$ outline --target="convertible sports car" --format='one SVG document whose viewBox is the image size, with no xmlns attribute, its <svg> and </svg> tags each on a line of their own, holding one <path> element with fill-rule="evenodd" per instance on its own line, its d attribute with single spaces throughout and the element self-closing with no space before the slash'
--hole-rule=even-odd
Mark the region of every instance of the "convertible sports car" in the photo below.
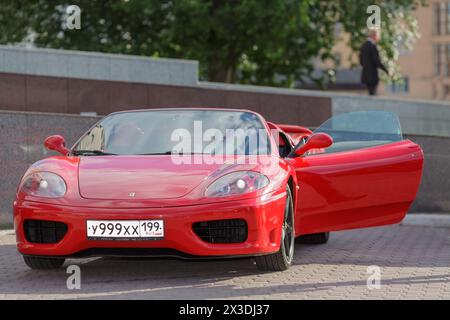
<svg viewBox="0 0 450 320">
<path fill-rule="evenodd" d="M 142 257 L 147 256 L 213 259 L 217 258 L 253 256 L 259 269 L 275 271 L 287 269 L 293 262 L 295 241 L 312 244 L 327 243 L 331 231 L 395 224 L 403 219 L 417 192 L 422 173 L 423 153 L 419 145 L 403 139 L 398 118 L 394 113 L 368 111 L 343 114 L 331 118 L 313 132 L 302 126 L 272 124 L 255 112 L 244 110 L 194 108 L 138 110 L 114 113 L 102 119 L 80 138 L 71 149 L 66 149 L 63 137 L 57 135 L 47 138 L 44 143 L 48 149 L 59 152 L 61 156 L 52 156 L 32 164 L 20 182 L 14 204 L 14 219 L 18 249 L 28 266 L 34 269 L 58 268 L 69 258 L 99 256 Z"/>
</svg>

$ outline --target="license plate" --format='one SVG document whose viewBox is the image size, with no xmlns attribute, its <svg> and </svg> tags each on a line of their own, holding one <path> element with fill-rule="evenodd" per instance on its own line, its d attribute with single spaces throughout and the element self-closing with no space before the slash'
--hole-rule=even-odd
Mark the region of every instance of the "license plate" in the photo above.
<svg viewBox="0 0 450 320">
<path fill-rule="evenodd" d="M 87 238 L 90 240 L 160 240 L 164 238 L 164 220 L 91 220 L 87 220 Z"/>
</svg>

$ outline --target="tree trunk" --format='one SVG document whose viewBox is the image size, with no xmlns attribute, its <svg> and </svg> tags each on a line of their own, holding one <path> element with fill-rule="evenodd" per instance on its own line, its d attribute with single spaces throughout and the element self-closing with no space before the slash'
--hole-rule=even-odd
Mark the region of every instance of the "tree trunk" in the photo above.
<svg viewBox="0 0 450 320">
<path fill-rule="evenodd" d="M 233 83 L 235 80 L 235 72 L 234 67 L 229 67 L 223 66 L 213 67 L 211 66 L 215 63 L 213 61 L 210 65 L 210 69 L 208 79 L 209 81 L 216 82 Z"/>
</svg>

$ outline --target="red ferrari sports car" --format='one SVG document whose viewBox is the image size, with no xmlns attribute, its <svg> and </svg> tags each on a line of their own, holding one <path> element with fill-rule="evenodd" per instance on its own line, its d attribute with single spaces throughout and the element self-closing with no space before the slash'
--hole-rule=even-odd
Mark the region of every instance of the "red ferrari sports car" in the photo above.
<svg viewBox="0 0 450 320">
<path fill-rule="evenodd" d="M 27 265 L 34 269 L 58 268 L 69 258 L 116 256 L 125 257 L 178 257 L 186 259 L 200 258 L 204 259 L 253 256 L 260 270 L 286 270 L 293 262 L 295 241 L 316 244 L 327 243 L 331 231 L 371 227 L 398 223 L 403 219 L 417 192 L 422 173 L 423 153 L 420 146 L 409 140 L 403 139 L 398 118 L 394 113 L 368 111 L 343 114 L 333 117 L 312 132 L 302 126 L 272 124 L 255 112 L 244 110 L 194 109 L 159 109 L 118 112 L 105 117 L 84 134 L 71 149 L 66 149 L 63 137 L 57 135 L 47 138 L 44 143 L 47 148 L 61 153 L 32 164 L 21 180 L 14 203 L 14 220 L 18 249 Z"/>
</svg>

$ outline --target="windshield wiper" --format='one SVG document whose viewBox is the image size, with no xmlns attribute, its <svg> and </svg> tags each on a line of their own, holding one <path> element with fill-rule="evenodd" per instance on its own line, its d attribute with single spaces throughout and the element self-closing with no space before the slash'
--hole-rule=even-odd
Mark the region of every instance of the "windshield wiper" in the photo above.
<svg viewBox="0 0 450 320">
<path fill-rule="evenodd" d="M 96 156 L 109 155 L 118 155 L 113 153 L 104 152 L 100 150 L 75 150 L 71 153 L 74 155 L 82 155 L 87 156 L 92 155 Z"/>
<path fill-rule="evenodd" d="M 100 150 L 75 150 L 71 153 L 74 155 L 93 156 L 113 155 L 117 155 L 119 154 L 104 152 Z M 192 152 L 180 153 L 176 153 L 171 151 L 167 151 L 167 152 L 148 153 L 138 154 L 134 154 L 138 156 L 149 155 L 186 155 L 205 154 L 203 153 L 196 153 Z M 133 156 L 133 154 L 129 154 L 128 156 Z"/>
<path fill-rule="evenodd" d="M 181 152 L 179 153 L 171 151 L 166 151 L 168 152 L 155 153 L 151 153 L 137 154 L 140 155 L 191 155 L 202 154 L 206 154 L 204 153 L 187 152 L 181 153 Z"/>
<path fill-rule="evenodd" d="M 162 152 L 150 153 L 136 154 L 139 155 L 170 155 L 174 153 L 172 151 L 168 151 L 166 152 Z"/>
</svg>

